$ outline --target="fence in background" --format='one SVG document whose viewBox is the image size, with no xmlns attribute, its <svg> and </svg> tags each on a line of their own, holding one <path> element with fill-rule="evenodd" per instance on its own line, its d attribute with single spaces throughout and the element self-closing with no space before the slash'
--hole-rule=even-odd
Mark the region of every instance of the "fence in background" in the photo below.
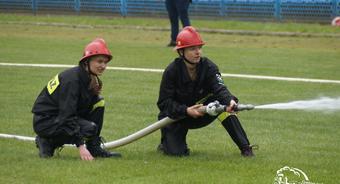
<svg viewBox="0 0 340 184">
<path fill-rule="evenodd" d="M 333 18 L 340 15 L 340 0 L 192 0 L 189 11 L 191 16 L 195 16 L 211 18 L 232 19 L 260 19 L 279 20 L 287 20 L 321 22 L 327 21 L 328 22 Z M 20 11 L 36 13 L 43 12 L 72 13 L 99 13 L 114 14 L 124 16 L 167 16 L 164 0 L 0 0 L 0 12 Z"/>
</svg>

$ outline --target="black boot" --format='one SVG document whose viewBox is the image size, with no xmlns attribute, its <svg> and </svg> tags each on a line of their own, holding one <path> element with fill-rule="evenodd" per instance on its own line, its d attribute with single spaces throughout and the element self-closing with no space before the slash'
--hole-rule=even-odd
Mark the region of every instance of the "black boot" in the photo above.
<svg viewBox="0 0 340 184">
<path fill-rule="evenodd" d="M 245 157 L 251 157 L 255 156 L 253 152 L 253 148 L 254 150 L 259 148 L 258 147 L 257 145 L 248 145 L 242 148 L 241 149 L 241 155 Z"/>
<path fill-rule="evenodd" d="M 101 137 L 97 137 L 93 139 L 86 142 L 86 146 L 88 150 L 94 158 L 95 157 L 101 157 L 105 158 L 110 157 L 121 157 L 121 154 L 116 152 L 110 152 L 105 150 L 101 147 L 101 143 L 103 142 Z"/>
<path fill-rule="evenodd" d="M 42 158 L 48 158 L 53 156 L 54 154 L 55 148 L 56 150 L 56 145 L 54 145 L 52 140 L 45 138 L 39 137 L 41 136 L 36 136 L 35 142 L 37 147 L 39 150 L 39 156 Z"/>
<path fill-rule="evenodd" d="M 252 150 L 253 146 L 250 146 L 250 144 L 246 134 L 239 121 L 236 115 L 230 115 L 224 120 L 222 122 L 223 127 L 225 128 L 231 137 L 232 139 L 241 151 L 241 155 L 244 156 L 248 157 L 250 156 L 254 156 L 253 152 Z"/>
</svg>

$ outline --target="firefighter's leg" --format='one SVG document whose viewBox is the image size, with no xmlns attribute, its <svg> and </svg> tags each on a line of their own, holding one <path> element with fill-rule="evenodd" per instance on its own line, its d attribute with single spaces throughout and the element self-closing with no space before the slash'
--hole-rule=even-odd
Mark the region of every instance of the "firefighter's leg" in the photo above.
<svg viewBox="0 0 340 184">
<path fill-rule="evenodd" d="M 193 118 L 189 117 L 185 119 L 185 123 L 183 123 L 183 127 L 184 126 L 189 129 L 196 129 L 201 128 L 207 126 L 213 122 L 217 117 L 215 116 L 211 116 L 207 114 L 204 115 L 204 116 L 197 118 Z"/>
<path fill-rule="evenodd" d="M 227 131 L 236 145 L 238 146 L 241 151 L 241 154 L 244 156 L 254 156 L 253 152 L 246 134 L 238 118 L 235 114 L 232 114 L 230 115 L 226 113 L 222 113 L 219 117 L 219 119 L 222 123 L 223 126 Z"/>
<path fill-rule="evenodd" d="M 180 121 L 175 123 L 171 124 L 161 129 L 161 143 L 158 147 L 158 150 L 168 155 L 177 156 L 187 156 L 191 153 L 190 152 L 187 146 L 186 140 L 186 136 L 188 131 L 188 129 L 182 126 Z"/>
<path fill-rule="evenodd" d="M 85 136 L 87 139 L 86 144 L 87 148 L 94 157 L 120 157 L 121 155 L 120 153 L 112 152 L 105 150 L 101 147 L 101 143 L 103 143 L 103 138 L 100 136 L 103 125 L 104 112 L 105 108 L 105 103 L 103 98 L 99 97 L 94 101 L 93 105 L 94 104 L 92 109 L 87 119 L 90 124 L 95 125 L 96 129 L 96 131 L 92 133 L 94 134 Z M 82 131 L 80 131 L 84 134 L 86 134 L 91 127 L 86 126 L 86 122 L 83 126 L 84 127 Z"/>
<path fill-rule="evenodd" d="M 39 156 L 42 158 L 48 158 L 53 156 L 54 154 L 55 149 L 58 147 L 53 138 L 55 132 L 58 126 L 58 125 L 55 121 L 55 117 L 39 115 L 34 114 L 33 117 L 33 128 L 37 135 L 35 140 L 36 146 L 39 150 Z"/>
<path fill-rule="evenodd" d="M 205 115 L 205 116 L 198 118 L 186 118 L 175 123 L 169 125 L 161 129 L 161 135 L 162 133 L 161 141 L 161 145 L 157 148 L 165 153 L 165 154 L 179 156 L 186 156 L 190 154 L 190 151 L 187 145 L 186 138 L 187 133 L 189 129 L 196 129 L 201 128 L 208 125 L 216 119 L 216 117 L 208 116 L 210 115 Z"/>
<path fill-rule="evenodd" d="M 103 125 L 103 121 L 105 108 L 105 102 L 103 98 L 101 97 L 99 97 L 93 101 L 93 105 L 94 104 L 89 115 L 85 118 L 88 119 L 90 121 L 95 123 L 97 127 L 97 136 L 100 136 L 101 130 Z"/>
<path fill-rule="evenodd" d="M 75 144 L 79 137 L 88 138 L 93 138 L 97 133 L 97 127 L 95 123 L 82 119 L 77 118 L 71 119 L 66 122 L 59 122 L 56 117 L 36 115 L 34 115 L 33 121 L 33 125 L 34 129 L 38 136 L 36 138 L 36 144 L 39 149 L 39 156 L 43 158 L 53 157 L 56 148 L 61 147 L 65 144 Z"/>
</svg>

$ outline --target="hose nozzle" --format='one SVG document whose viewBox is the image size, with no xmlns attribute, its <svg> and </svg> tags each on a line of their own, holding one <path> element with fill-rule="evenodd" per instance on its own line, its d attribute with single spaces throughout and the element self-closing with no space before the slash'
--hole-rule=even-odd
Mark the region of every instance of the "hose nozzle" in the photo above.
<svg viewBox="0 0 340 184">
<path fill-rule="evenodd" d="M 215 116 L 221 113 L 226 111 L 226 107 L 225 105 L 221 105 L 218 101 L 215 101 L 210 103 L 205 107 L 204 107 L 203 111 L 208 114 L 212 116 Z M 238 105 L 234 105 L 233 109 L 235 112 L 247 110 L 251 110 L 255 108 L 255 106 L 251 104 L 236 104 Z"/>
<path fill-rule="evenodd" d="M 238 104 L 236 105 L 235 105 L 233 109 L 234 111 L 238 111 L 251 110 L 255 108 L 255 106 L 251 104 Z"/>
</svg>

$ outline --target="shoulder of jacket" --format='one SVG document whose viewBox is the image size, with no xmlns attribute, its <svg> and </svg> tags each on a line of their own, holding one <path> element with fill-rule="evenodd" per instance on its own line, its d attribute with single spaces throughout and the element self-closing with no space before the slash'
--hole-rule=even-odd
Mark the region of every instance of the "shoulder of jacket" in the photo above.
<svg viewBox="0 0 340 184">
<path fill-rule="evenodd" d="M 202 64 L 207 67 L 213 69 L 217 69 L 218 67 L 215 63 L 208 58 L 206 57 L 202 57 Z"/>
<path fill-rule="evenodd" d="M 180 66 L 182 61 L 181 60 L 180 58 L 177 58 L 173 61 L 166 67 L 165 72 L 169 72 L 173 73 L 173 72 L 177 71 Z"/>
<path fill-rule="evenodd" d="M 59 74 L 59 79 L 64 82 L 68 82 L 77 81 L 79 79 L 79 75 L 80 69 L 77 65 L 76 67 L 74 67 L 67 69 L 63 71 Z"/>
</svg>

